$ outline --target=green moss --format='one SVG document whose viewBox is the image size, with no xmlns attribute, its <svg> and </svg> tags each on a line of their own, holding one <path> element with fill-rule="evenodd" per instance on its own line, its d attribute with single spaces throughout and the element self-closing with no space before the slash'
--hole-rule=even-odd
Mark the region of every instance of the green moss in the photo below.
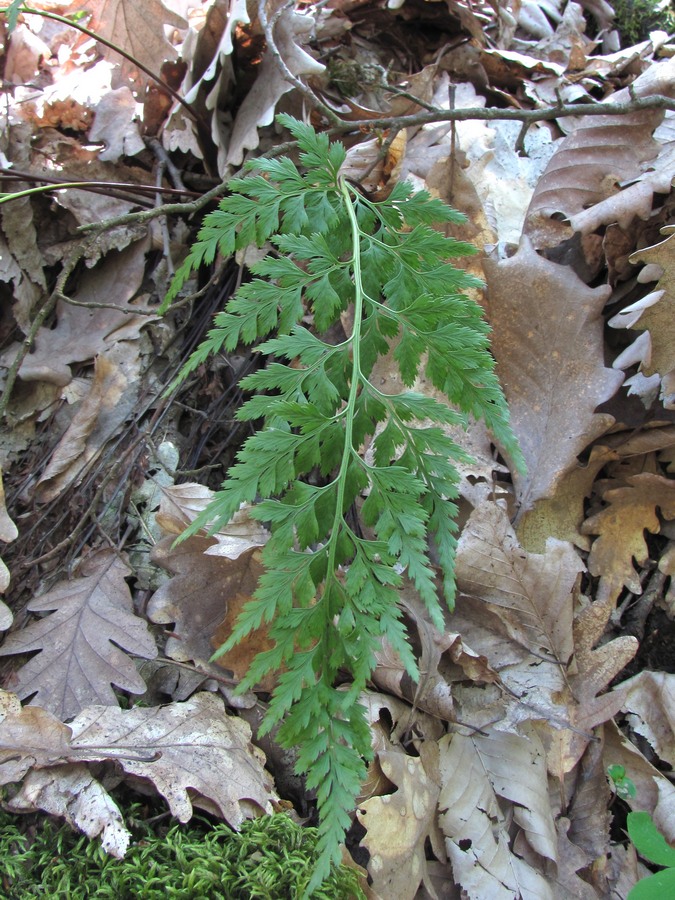
<svg viewBox="0 0 675 900">
<path fill-rule="evenodd" d="M 109 898 L 113 900 L 194 900 L 299 900 L 311 874 L 316 856 L 316 830 L 296 825 L 285 813 L 246 821 L 238 834 L 223 824 L 213 825 L 197 817 L 187 825 L 174 824 L 160 829 L 141 818 L 143 807 L 134 803 L 124 814 L 134 839 L 123 861 L 105 855 L 98 841 L 92 841 L 46 816 L 37 818 L 36 824 L 27 829 L 25 819 L 0 810 L 0 896 L 13 900 Z M 329 878 L 313 896 L 319 900 L 363 900 L 357 872 L 345 866 L 333 869 Z"/>
<path fill-rule="evenodd" d="M 669 0 L 616 0 L 613 4 L 615 12 L 615 25 L 619 32 L 624 46 L 631 46 L 648 38 L 651 31 L 658 30 L 666 31 L 671 35 L 675 30 L 675 13 L 672 8 Z"/>
</svg>

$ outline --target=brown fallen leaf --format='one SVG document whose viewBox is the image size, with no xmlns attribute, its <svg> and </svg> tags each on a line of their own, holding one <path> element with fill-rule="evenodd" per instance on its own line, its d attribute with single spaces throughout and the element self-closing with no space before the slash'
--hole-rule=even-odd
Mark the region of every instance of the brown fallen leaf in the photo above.
<svg viewBox="0 0 675 900">
<path fill-rule="evenodd" d="M 218 547 L 215 538 L 192 536 L 175 547 L 173 538 L 169 536 L 158 543 L 153 550 L 152 557 L 153 561 L 172 574 L 172 578 L 157 590 L 148 604 L 147 614 L 151 621 L 161 624 L 174 623 L 174 634 L 167 640 L 166 655 L 181 661 L 191 660 L 202 669 L 219 673 L 225 668 L 242 677 L 254 655 L 262 648 L 257 642 L 260 638 L 260 631 L 214 664 L 209 662 L 210 657 L 229 635 L 235 618 L 243 605 L 251 596 L 263 571 L 259 551 L 255 546 L 242 553 L 234 560 L 219 556 L 207 555 L 207 551 Z"/>
<path fill-rule="evenodd" d="M 545 554 L 527 553 L 521 549 L 504 509 L 494 503 L 487 502 L 472 513 L 458 541 L 456 571 L 458 587 L 462 592 L 479 598 L 497 613 L 511 638 L 540 657 L 544 654 L 563 666 L 568 662 L 574 650 L 572 637 L 573 603 L 572 590 L 583 565 L 572 545 L 553 539 L 548 540 Z M 494 667 L 494 657 L 488 655 Z"/>
<path fill-rule="evenodd" d="M 653 748 L 659 758 L 675 768 L 675 674 L 645 670 L 621 685 L 626 691 L 623 708 L 628 714 L 628 720 L 633 730 L 644 737 Z"/>
<path fill-rule="evenodd" d="M 39 328 L 35 338 L 34 349 L 24 360 L 19 371 L 20 378 L 25 381 L 49 381 L 61 386 L 69 384 L 72 379 L 71 364 L 91 360 L 108 346 L 119 340 L 136 339 L 141 328 L 153 318 L 142 314 L 148 310 L 142 305 L 131 304 L 144 276 L 148 242 L 142 239 L 119 253 L 111 252 L 100 266 L 83 274 L 75 298 L 78 302 L 106 304 L 95 308 L 74 305 L 59 301 L 56 308 L 56 328 Z M 15 345 L 2 355 L 2 365 L 10 365 L 19 348 Z"/>
<path fill-rule="evenodd" d="M 675 369 L 675 328 L 673 324 L 675 316 L 675 226 L 661 230 L 666 236 L 664 240 L 657 244 L 634 253 L 630 258 L 632 264 L 643 263 L 647 266 L 659 267 L 651 271 L 662 271 L 660 277 L 650 296 L 651 302 L 639 301 L 618 317 L 614 318 L 610 324 L 619 324 L 628 313 L 632 313 L 629 325 L 631 329 L 649 331 L 649 347 L 641 365 L 641 371 L 647 376 L 657 373 L 663 376 Z"/>
<path fill-rule="evenodd" d="M 573 227 L 564 221 L 619 192 L 621 183 L 632 182 L 659 153 L 659 145 L 651 135 L 664 117 L 661 110 L 643 110 L 620 116 L 595 116 L 582 119 L 578 127 L 559 144 L 536 188 L 527 213 L 525 232 L 536 248 L 556 246 L 573 235 Z M 608 99 L 612 102 L 628 102 L 632 96 L 648 96 L 655 93 L 672 96 L 675 91 L 675 61 L 671 59 L 653 65 L 628 88 L 613 93 Z"/>
<path fill-rule="evenodd" d="M 153 72 L 159 72 L 164 61 L 176 58 L 177 50 L 165 37 L 164 25 L 184 30 L 187 26 L 186 20 L 171 7 L 167 7 L 161 0 L 146 0 L 140 5 L 132 0 L 78 0 L 71 4 L 71 12 L 86 10 L 93 14 L 88 26 L 112 43 L 123 48 Z M 107 47 L 101 47 L 103 54 L 119 64 L 119 56 Z M 131 70 L 138 77 L 146 78 L 133 66 L 125 60 L 121 71 Z"/>
<path fill-rule="evenodd" d="M 103 550 L 88 556 L 80 566 L 78 576 L 71 581 L 61 581 L 45 594 L 29 602 L 26 608 L 32 612 L 53 613 L 7 636 L 0 650 L 0 656 L 38 652 L 15 672 L 17 694 L 22 698 L 32 697 L 31 702 L 65 719 L 71 718 L 91 702 L 118 703 L 112 685 L 136 694 L 145 692 L 145 684 L 138 674 L 133 662 L 124 651 L 146 658 L 154 658 L 158 652 L 145 621 L 134 615 L 132 599 L 125 579 L 131 571 L 113 551 Z"/>
<path fill-rule="evenodd" d="M 0 784 L 20 781 L 30 769 L 39 769 L 47 773 L 28 782 L 30 790 L 22 796 L 28 803 L 43 790 L 47 792 L 50 809 L 72 805 L 73 780 L 65 773 L 63 763 L 112 761 L 129 775 L 152 783 L 167 801 L 173 814 L 183 823 L 192 817 L 194 803 L 223 818 L 236 830 L 244 819 L 273 811 L 278 800 L 271 777 L 264 768 L 265 755 L 251 743 L 251 728 L 243 719 L 228 715 L 220 698 L 202 691 L 183 703 L 170 703 L 161 707 L 121 710 L 117 707 L 91 706 L 83 710 L 69 725 L 65 725 L 50 713 L 38 707 L 21 707 L 17 696 L 0 690 Z M 109 805 L 103 790 L 77 772 L 74 781 L 81 775 L 81 788 L 92 792 L 97 804 Z M 83 823 L 74 816 L 75 823 L 81 828 Z"/>
<path fill-rule="evenodd" d="M 636 798 L 627 797 L 626 801 L 633 810 L 644 810 L 651 813 L 655 822 L 668 841 L 675 842 L 675 789 L 667 775 L 657 769 L 622 732 L 614 721 L 604 725 L 604 760 L 606 768 L 612 765 L 621 765 L 636 786 Z"/>
<path fill-rule="evenodd" d="M 0 690 L 0 784 L 19 782 L 33 766 L 39 768 L 60 763 L 72 755 L 72 730 L 49 712 L 38 707 L 22 707 L 16 694 Z"/>
<path fill-rule="evenodd" d="M 527 464 L 527 473 L 512 472 L 519 506 L 524 513 L 539 499 L 553 496 L 560 482 L 577 466 L 577 455 L 610 427 L 614 420 L 610 415 L 595 413 L 597 406 L 611 398 L 622 383 L 623 374 L 603 366 L 603 328 L 602 311 L 611 291 L 610 287 L 588 288 L 570 268 L 550 262 L 537 254 L 525 237 L 516 255 L 501 261 L 485 260 L 484 265 L 488 288 L 488 317 L 493 329 L 492 348 L 511 413 L 511 421 Z"/>
</svg>

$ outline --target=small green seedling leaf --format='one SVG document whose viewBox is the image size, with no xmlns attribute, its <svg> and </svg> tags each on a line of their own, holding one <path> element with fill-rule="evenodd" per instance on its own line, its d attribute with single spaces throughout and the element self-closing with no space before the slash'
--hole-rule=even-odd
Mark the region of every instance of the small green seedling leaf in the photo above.
<svg viewBox="0 0 675 900">
<path fill-rule="evenodd" d="M 617 796 L 624 800 L 636 798 L 637 792 L 634 782 L 627 776 L 625 768 L 620 765 L 616 764 L 608 766 L 607 771 L 608 776 L 612 782 Z"/>
<path fill-rule="evenodd" d="M 651 862 L 661 866 L 675 867 L 675 849 L 668 844 L 664 836 L 658 829 L 649 813 L 642 811 L 628 813 L 627 819 L 628 834 L 638 853 Z"/>
</svg>

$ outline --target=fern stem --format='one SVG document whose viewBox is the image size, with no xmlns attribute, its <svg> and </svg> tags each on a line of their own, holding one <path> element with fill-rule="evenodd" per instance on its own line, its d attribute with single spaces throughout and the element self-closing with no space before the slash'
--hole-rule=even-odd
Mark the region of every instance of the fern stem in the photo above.
<svg viewBox="0 0 675 900">
<path fill-rule="evenodd" d="M 345 427 L 345 440 L 340 467 L 336 477 L 337 489 L 335 516 L 331 532 L 331 544 L 329 552 L 328 572 L 332 574 L 335 570 L 335 558 L 338 544 L 337 540 L 340 524 L 344 516 L 343 508 L 346 484 L 346 477 L 349 461 L 354 452 L 353 443 L 353 429 L 357 395 L 362 376 L 360 362 L 360 349 L 364 296 L 361 268 L 361 251 L 360 242 L 361 234 L 347 183 L 341 179 L 340 188 L 350 221 L 352 237 L 352 266 L 354 278 L 354 322 L 350 339 L 352 346 L 352 365 L 350 389 L 346 404 Z"/>
</svg>

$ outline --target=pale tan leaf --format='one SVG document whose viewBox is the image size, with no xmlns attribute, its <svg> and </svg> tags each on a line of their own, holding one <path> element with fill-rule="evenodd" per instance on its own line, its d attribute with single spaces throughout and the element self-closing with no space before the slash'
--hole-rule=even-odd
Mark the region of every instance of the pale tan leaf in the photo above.
<svg viewBox="0 0 675 900">
<path fill-rule="evenodd" d="M 45 594 L 29 602 L 27 607 L 30 612 L 53 613 L 9 635 L 0 649 L 0 656 L 38 652 L 18 670 L 16 693 L 22 698 L 33 697 L 33 702 L 65 719 L 75 716 L 84 706 L 96 701 L 112 704 L 117 702 L 111 684 L 132 693 L 144 693 L 145 684 L 138 674 L 133 662 L 124 651 L 146 658 L 154 658 L 158 653 L 145 621 L 135 616 L 129 589 L 124 579 L 131 571 L 114 552 L 105 550 L 93 554 L 81 564 L 78 577 L 58 583 Z"/>
<path fill-rule="evenodd" d="M 163 61 L 175 59 L 177 50 L 165 37 L 164 26 L 169 25 L 175 28 L 187 28 L 187 23 L 184 18 L 167 8 L 161 0 L 146 0 L 141 4 L 132 0 L 87 0 L 83 3 L 79 0 L 71 5 L 79 12 L 83 9 L 91 11 L 92 17 L 88 24 L 90 28 L 112 43 L 123 48 L 136 59 L 154 72 L 159 74 Z M 102 53 L 119 64 L 119 55 L 105 46 Z"/>
<path fill-rule="evenodd" d="M 628 718 L 633 730 L 647 739 L 661 760 L 675 768 L 675 674 L 645 670 L 621 685 L 626 691 L 623 709 L 630 714 Z"/>
<path fill-rule="evenodd" d="M 428 775 L 421 759 L 408 756 L 400 751 L 385 751 L 377 754 L 383 774 L 397 787 L 396 792 L 367 800 L 357 811 L 357 819 L 368 831 L 361 841 L 371 854 L 367 869 L 373 880 L 373 887 L 378 895 L 399 900 L 413 900 L 421 883 L 429 884 L 424 843 L 432 831 L 436 835 L 436 816 L 439 787 Z"/>
<path fill-rule="evenodd" d="M 82 754 L 89 750 L 92 758 L 116 758 L 126 773 L 149 780 L 166 799 L 173 814 L 182 822 L 189 821 L 193 812 L 193 802 L 202 798 L 215 806 L 217 813 L 236 829 L 245 819 L 272 812 L 276 797 L 271 777 L 264 768 L 265 756 L 251 742 L 251 728 L 242 718 L 227 715 L 221 698 L 203 691 L 182 703 L 172 703 L 162 707 L 123 710 L 113 707 L 90 707 L 82 711 L 71 724 L 74 745 Z"/>
<path fill-rule="evenodd" d="M 649 553 L 645 540 L 645 529 L 654 534 L 661 531 L 657 508 L 666 519 L 675 519 L 675 481 L 658 475 L 646 472 L 628 477 L 624 486 L 607 489 L 602 498 L 607 505 L 604 509 L 587 519 L 582 526 L 583 533 L 598 536 L 593 543 L 588 561 L 588 567 L 591 574 L 605 578 L 613 583 L 626 585 L 632 592 L 640 594 L 642 590 L 638 575 L 633 564 L 633 559 L 640 565 L 646 561 Z"/>
<path fill-rule="evenodd" d="M 25 774 L 34 766 L 39 768 L 60 763 L 66 758 L 72 756 L 71 729 L 46 710 L 36 707 L 22 708 L 18 698 L 15 694 L 0 690 L 0 784 L 21 781 Z"/>
<path fill-rule="evenodd" d="M 123 341 L 105 348 L 95 359 L 94 375 L 87 394 L 82 401 L 65 433 L 54 450 L 47 466 L 36 485 L 35 500 L 45 503 L 54 500 L 67 488 L 80 479 L 86 470 L 97 458 L 107 443 L 117 432 L 134 410 L 140 389 L 140 356 L 136 342 Z"/>
<path fill-rule="evenodd" d="M 634 253 L 630 258 L 630 262 L 635 264 L 640 262 L 660 267 L 662 273 L 654 290 L 662 293 L 660 298 L 641 312 L 639 318 L 629 326 L 634 329 L 649 331 L 649 356 L 642 362 L 641 371 L 647 376 L 657 373 L 663 376 L 675 368 L 675 267 L 675 227 L 662 230 L 668 236 L 659 243 Z"/>
<path fill-rule="evenodd" d="M 545 766 L 537 744 L 516 735 L 505 735 L 485 728 L 485 736 L 446 735 L 439 743 L 442 785 L 439 800 L 440 823 L 456 880 L 471 898 L 489 898 L 493 900 L 553 900 L 554 895 L 546 878 L 514 854 L 509 847 L 509 821 L 497 798 L 500 790 L 505 789 L 510 794 L 520 786 L 527 797 L 525 785 L 529 785 L 530 797 L 541 807 L 538 827 L 546 821 L 545 829 L 538 839 L 557 856 L 549 837 L 556 832 L 548 803 Z M 512 766 L 512 782 L 507 787 L 501 774 L 508 763 Z M 497 775 L 490 769 L 494 763 L 498 769 Z"/>
<path fill-rule="evenodd" d="M 610 287 L 588 288 L 569 267 L 558 265 L 539 256 L 525 238 L 516 255 L 498 262 L 486 260 L 484 264 L 488 288 L 488 317 L 493 328 L 492 347 L 511 412 L 511 421 L 527 464 L 527 473 L 512 472 L 521 511 L 526 511 L 539 499 L 553 496 L 559 484 L 577 465 L 577 456 L 614 422 L 612 416 L 595 413 L 597 406 L 612 397 L 623 380 L 622 374 L 603 366 L 603 328 L 602 311 L 610 292 Z"/>
<path fill-rule="evenodd" d="M 7 802 L 11 810 L 21 812 L 32 812 L 40 809 L 52 815 L 63 817 L 72 827 L 80 830 L 90 839 L 101 836 L 101 844 L 105 852 L 119 859 L 124 857 L 132 835 L 124 824 L 119 808 L 105 789 L 91 774 L 87 767 L 81 763 L 55 766 L 38 771 L 32 771 L 27 774 L 18 793 Z"/>
<path fill-rule="evenodd" d="M 145 149 L 145 145 L 140 135 L 136 109 L 136 101 L 130 89 L 126 85 L 105 94 L 97 105 L 93 123 L 89 133 L 90 142 L 102 142 L 106 146 L 99 153 L 99 159 L 105 161 L 118 162 L 121 156 L 131 157 Z"/>
<path fill-rule="evenodd" d="M 459 589 L 478 598 L 496 610 L 510 637 L 536 654 L 546 653 L 564 665 L 573 653 L 572 633 L 573 607 L 572 588 L 583 566 L 572 545 L 551 539 L 547 543 L 545 555 L 526 553 L 520 546 L 504 510 L 495 503 L 486 502 L 472 513 L 460 536 L 457 549 L 456 576 Z"/>
</svg>

